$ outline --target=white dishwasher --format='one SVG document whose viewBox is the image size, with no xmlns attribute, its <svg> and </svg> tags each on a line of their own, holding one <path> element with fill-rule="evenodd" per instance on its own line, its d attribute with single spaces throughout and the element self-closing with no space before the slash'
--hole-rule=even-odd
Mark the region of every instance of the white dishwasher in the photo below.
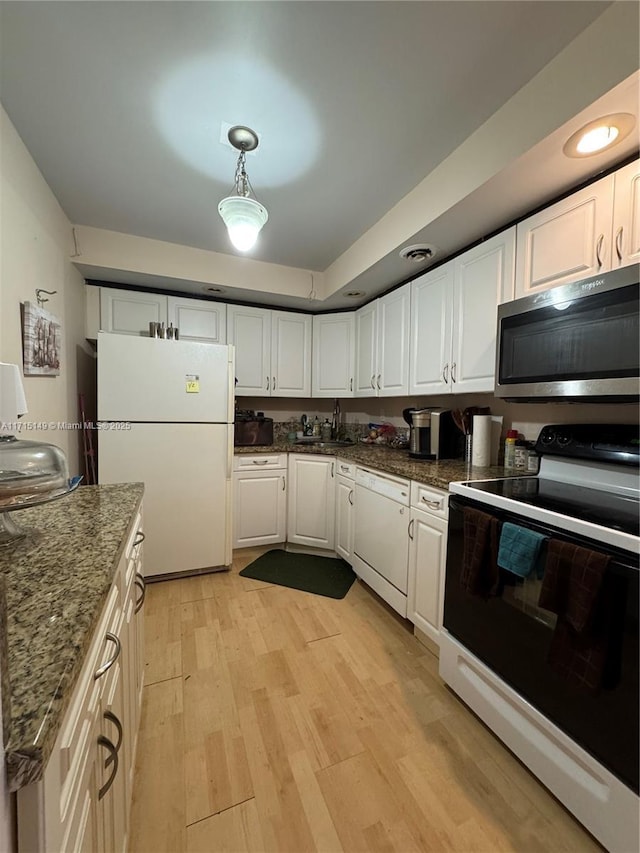
<svg viewBox="0 0 640 853">
<path fill-rule="evenodd" d="M 408 560 L 408 535 L 410 492 L 410 485 L 408 481 L 357 467 L 355 491 L 355 520 L 353 566 L 354 572 L 404 618 L 407 614 Z"/>
</svg>

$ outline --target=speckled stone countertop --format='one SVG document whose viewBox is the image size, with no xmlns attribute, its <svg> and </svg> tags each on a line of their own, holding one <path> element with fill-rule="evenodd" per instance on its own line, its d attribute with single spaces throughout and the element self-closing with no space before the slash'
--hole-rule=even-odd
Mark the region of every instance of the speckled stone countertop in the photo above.
<svg viewBox="0 0 640 853">
<path fill-rule="evenodd" d="M 358 444 L 328 447 L 298 445 L 288 442 L 277 442 L 270 446 L 258 447 L 234 447 L 234 454 L 259 453 L 309 453 L 335 456 L 363 466 L 371 467 L 385 473 L 393 474 L 447 491 L 451 482 L 472 480 L 491 479 L 507 476 L 516 476 L 522 472 L 505 472 L 502 466 L 482 467 L 473 467 L 461 460 L 449 460 L 435 461 L 410 459 L 406 450 L 393 449 L 388 446 L 362 443 Z"/>
<path fill-rule="evenodd" d="M 2 650 L 2 671 L 3 725 L 8 787 L 12 791 L 41 778 L 58 733 L 126 542 L 127 534 L 141 502 L 144 488 L 142 483 L 81 487 L 64 498 L 14 513 L 12 520 L 30 532 L 26 539 L 0 550 L 0 570 L 5 589 L 6 611 L 0 614 L 0 623 L 6 622 L 6 635 L 0 639 Z"/>
</svg>

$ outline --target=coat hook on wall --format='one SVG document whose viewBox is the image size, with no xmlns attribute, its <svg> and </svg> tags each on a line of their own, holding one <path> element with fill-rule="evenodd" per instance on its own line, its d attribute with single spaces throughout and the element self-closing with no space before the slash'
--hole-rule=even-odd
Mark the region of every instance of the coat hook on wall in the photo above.
<svg viewBox="0 0 640 853">
<path fill-rule="evenodd" d="M 35 290 L 37 300 L 37 304 L 41 307 L 50 300 L 41 296 L 41 294 L 55 295 L 58 291 L 49 291 L 39 288 Z"/>
</svg>

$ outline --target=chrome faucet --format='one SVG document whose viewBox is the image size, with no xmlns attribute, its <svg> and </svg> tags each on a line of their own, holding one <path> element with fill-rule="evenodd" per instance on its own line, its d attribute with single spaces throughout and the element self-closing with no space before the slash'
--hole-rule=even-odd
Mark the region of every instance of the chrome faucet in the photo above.
<svg viewBox="0 0 640 853">
<path fill-rule="evenodd" d="M 337 440 L 340 421 L 340 404 L 337 398 L 334 401 L 334 405 L 332 417 L 331 432 L 332 438 Z"/>
</svg>

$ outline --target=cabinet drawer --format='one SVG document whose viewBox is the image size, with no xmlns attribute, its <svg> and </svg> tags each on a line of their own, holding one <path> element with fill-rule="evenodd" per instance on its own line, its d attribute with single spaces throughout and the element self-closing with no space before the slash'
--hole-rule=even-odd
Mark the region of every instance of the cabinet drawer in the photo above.
<svg viewBox="0 0 640 853">
<path fill-rule="evenodd" d="M 337 474 L 340 476 L 346 477 L 351 479 L 355 479 L 355 464 L 348 462 L 343 459 L 337 458 L 336 462 L 336 466 Z"/>
<path fill-rule="evenodd" d="M 287 454 L 276 454 L 262 453 L 260 454 L 234 455 L 234 471 L 257 470 L 280 468 L 287 468 Z"/>
<path fill-rule="evenodd" d="M 448 518 L 448 492 L 447 492 L 412 481 L 411 486 L 411 505 L 441 518 Z"/>
<path fill-rule="evenodd" d="M 91 727 L 103 686 L 95 676 L 96 671 L 114 652 L 114 645 L 106 640 L 106 634 L 117 629 L 117 623 L 119 607 L 119 588 L 115 584 L 111 589 L 101 618 L 73 695 L 59 738 L 61 805 L 61 814 L 65 815 L 73 789 L 73 777 L 79 773 L 79 764 L 86 749 L 87 733 Z"/>
</svg>

